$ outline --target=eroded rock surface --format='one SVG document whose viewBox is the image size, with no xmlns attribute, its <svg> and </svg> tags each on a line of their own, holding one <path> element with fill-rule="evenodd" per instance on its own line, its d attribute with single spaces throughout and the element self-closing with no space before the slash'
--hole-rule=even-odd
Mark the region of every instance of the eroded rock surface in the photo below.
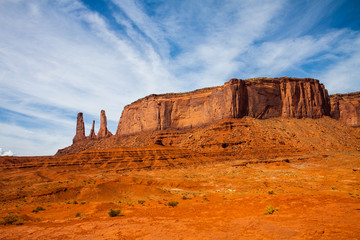
<svg viewBox="0 0 360 240">
<path fill-rule="evenodd" d="M 92 128 L 88 137 L 90 139 L 96 139 L 95 128 L 95 120 L 93 120 Z"/>
<path fill-rule="evenodd" d="M 75 143 L 79 141 L 84 140 L 86 138 L 85 135 L 85 130 L 83 118 L 83 113 L 81 112 L 79 113 L 78 113 L 77 117 L 76 134 L 73 139 L 73 143 Z"/>
<path fill-rule="evenodd" d="M 145 131 L 149 131 L 170 129 L 189 128 L 207 125 L 216 121 L 228 118 L 240 118 L 246 116 L 262 119 L 275 117 L 314 118 L 318 118 L 330 115 L 330 103 L 327 91 L 324 87 L 318 80 L 307 78 L 303 79 L 283 77 L 284 78 L 260 78 L 244 80 L 238 79 L 231 79 L 222 86 L 202 89 L 187 93 L 152 95 L 140 99 L 125 107 L 119 122 L 116 134 L 120 136 L 123 135 L 130 135 Z"/>
<path fill-rule="evenodd" d="M 112 134 L 107 128 L 107 120 L 106 115 L 104 110 L 101 110 L 100 127 L 99 131 L 97 135 L 98 140 L 99 138 L 103 138 L 107 137 L 112 136 Z"/>
<path fill-rule="evenodd" d="M 338 120 L 347 125 L 354 127 L 359 127 L 360 125 L 360 92 L 353 92 L 355 93 L 341 94 L 330 95 L 331 105 L 331 117 L 332 117 Z"/>
</svg>

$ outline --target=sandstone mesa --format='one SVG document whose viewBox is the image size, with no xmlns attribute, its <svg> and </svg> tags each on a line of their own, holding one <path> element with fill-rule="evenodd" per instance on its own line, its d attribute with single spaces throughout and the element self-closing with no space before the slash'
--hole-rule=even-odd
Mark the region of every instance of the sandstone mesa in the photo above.
<svg viewBox="0 0 360 240">
<path fill-rule="evenodd" d="M 205 126 L 224 119 L 233 118 L 241 118 L 246 116 L 259 119 L 265 119 L 278 117 L 293 118 L 320 118 L 324 116 L 329 116 L 340 121 L 345 124 L 354 127 L 360 127 L 360 92 L 345 94 L 337 94 L 329 96 L 323 84 L 320 84 L 318 80 L 309 78 L 295 78 L 283 77 L 278 78 L 232 79 L 221 86 L 206 88 L 184 93 L 153 94 L 138 100 L 126 106 L 123 111 L 117 127 L 116 136 L 124 136 L 137 134 L 143 132 L 171 129 L 179 129 Z M 85 136 L 83 113 L 78 113 L 76 132 L 73 143 L 89 139 L 99 139 L 113 136 L 107 128 L 107 123 L 105 111 L 101 110 L 101 128 L 96 136 L 94 132 L 94 122 L 89 137 Z"/>
</svg>

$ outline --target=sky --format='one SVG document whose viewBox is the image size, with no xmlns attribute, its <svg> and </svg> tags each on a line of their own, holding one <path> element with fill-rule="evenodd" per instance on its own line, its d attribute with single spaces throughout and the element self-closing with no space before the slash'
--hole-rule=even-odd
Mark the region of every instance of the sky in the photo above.
<svg viewBox="0 0 360 240">
<path fill-rule="evenodd" d="M 95 128 L 98 132 L 101 108 L 106 111 L 109 130 L 114 134 L 124 106 L 149 94 L 191 91 L 199 88 L 222 85 L 231 78 L 276 77 L 307 77 L 319 79 L 326 87 L 330 94 L 360 91 L 360 1 L 326 0 L 140 0 L 0 0 L 0 155 L 32 156 L 37 155 L 54 155 L 58 149 L 71 145 L 75 133 L 77 112 L 84 112 L 86 135 L 90 132 L 92 120 L 96 121 Z"/>
</svg>

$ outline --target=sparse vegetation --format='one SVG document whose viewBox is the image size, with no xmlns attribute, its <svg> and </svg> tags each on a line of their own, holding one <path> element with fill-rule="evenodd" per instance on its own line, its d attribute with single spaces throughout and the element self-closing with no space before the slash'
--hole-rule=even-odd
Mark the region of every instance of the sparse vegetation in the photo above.
<svg viewBox="0 0 360 240">
<path fill-rule="evenodd" d="M 23 223 L 23 219 L 22 219 L 18 216 L 14 214 L 9 214 L 3 217 L 3 221 L 0 222 L 0 225 L 22 225 Z"/>
<path fill-rule="evenodd" d="M 111 209 L 108 214 L 109 214 L 110 217 L 115 217 L 120 215 L 121 211 L 122 210 L 115 210 Z"/>
<path fill-rule="evenodd" d="M 79 203 L 75 200 L 74 199 L 73 204 L 77 204 Z"/>
<path fill-rule="evenodd" d="M 273 190 L 269 190 L 268 193 L 270 195 L 276 195 L 276 194 Z"/>
<path fill-rule="evenodd" d="M 168 206 L 174 207 L 178 205 L 178 201 L 175 201 L 173 200 L 168 202 Z"/>
<path fill-rule="evenodd" d="M 270 205 L 271 206 L 267 206 L 266 209 L 265 213 L 263 214 L 268 215 L 275 213 L 274 212 L 279 210 L 279 208 L 274 208 L 274 207 Z"/>
<path fill-rule="evenodd" d="M 193 199 L 190 197 L 188 197 L 184 195 L 182 198 L 184 200 Z"/>
<path fill-rule="evenodd" d="M 145 203 L 145 200 L 138 200 L 138 203 L 142 205 Z"/>
<path fill-rule="evenodd" d="M 32 210 L 32 212 L 38 213 L 40 211 L 45 211 L 45 209 L 43 207 L 39 206 L 38 207 Z"/>
<path fill-rule="evenodd" d="M 82 214 L 78 212 L 79 213 L 76 213 L 75 217 L 81 217 L 82 215 Z"/>
</svg>

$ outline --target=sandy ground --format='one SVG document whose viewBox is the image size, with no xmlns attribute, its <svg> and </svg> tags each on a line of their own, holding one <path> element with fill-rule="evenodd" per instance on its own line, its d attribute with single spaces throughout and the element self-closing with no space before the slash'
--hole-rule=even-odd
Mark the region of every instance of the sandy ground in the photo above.
<svg viewBox="0 0 360 240">
<path fill-rule="evenodd" d="M 360 152 L 328 152 L 288 157 L 286 162 L 273 162 L 281 159 L 269 159 L 269 164 L 249 164 L 241 167 L 243 160 L 239 160 L 173 169 L 166 169 L 117 173 L 108 169 L 67 170 L 62 168 L 6 171 L 1 173 L 0 182 L 0 216 L 5 216 L 10 213 L 20 216 L 24 221 L 22 226 L 8 225 L 0 226 L 0 239 L 175 239 L 360 239 Z M 121 215 L 112 218 L 107 214 L 111 209 L 121 210 Z M 271 214 L 265 214 L 267 206 L 272 206 L 275 211 Z M 169 206 L 169 201 L 177 201 L 178 205 L 174 207 Z M 39 206 L 43 207 L 45 211 L 33 212 Z"/>
</svg>

